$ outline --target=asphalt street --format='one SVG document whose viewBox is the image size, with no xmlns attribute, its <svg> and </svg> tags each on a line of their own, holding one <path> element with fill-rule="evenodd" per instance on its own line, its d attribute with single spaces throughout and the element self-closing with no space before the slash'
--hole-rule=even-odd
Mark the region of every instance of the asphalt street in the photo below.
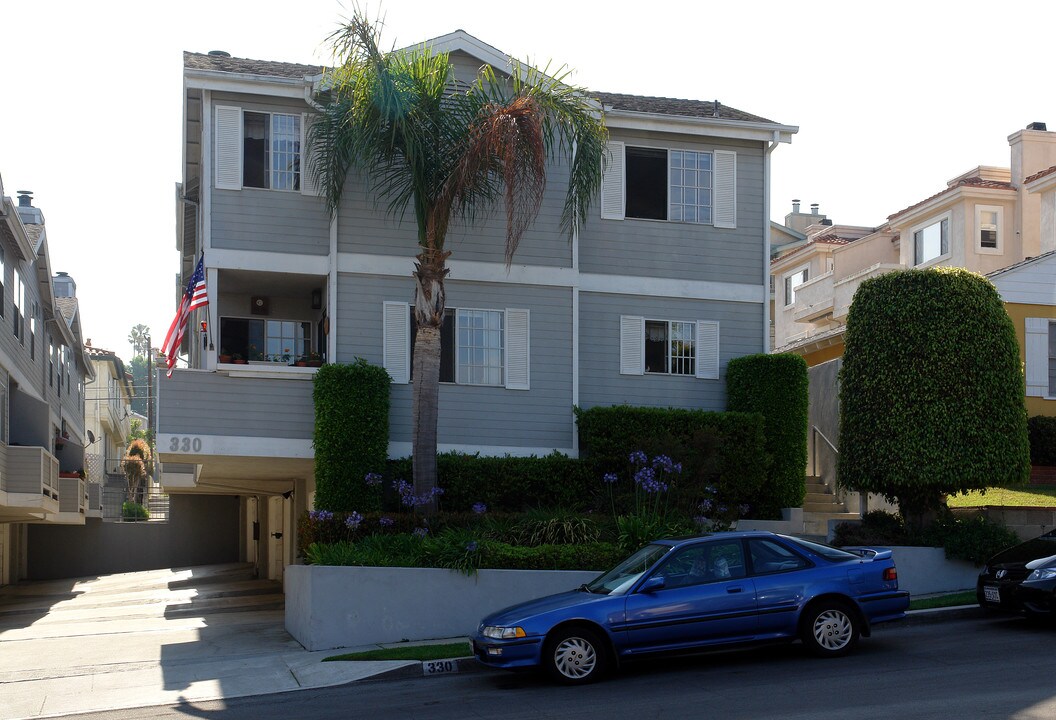
<svg viewBox="0 0 1056 720">
<path fill-rule="evenodd" d="M 629 666 L 603 683 L 580 688 L 555 687 L 540 675 L 490 671 L 441 676 L 375 680 L 338 687 L 240 699 L 137 709 L 78 716 L 91 719 L 188 718 L 273 720 L 299 718 L 427 718 L 431 719 L 498 718 L 505 720 L 582 717 L 599 718 L 781 718 L 785 720 L 811 720 L 995 718 L 1052 720 L 1056 715 L 1056 658 L 1052 652 L 1056 628 L 1032 625 L 1021 619 L 988 617 L 923 624 L 900 624 L 879 628 L 847 658 L 825 660 L 808 657 L 798 645 L 644 662 Z"/>
</svg>

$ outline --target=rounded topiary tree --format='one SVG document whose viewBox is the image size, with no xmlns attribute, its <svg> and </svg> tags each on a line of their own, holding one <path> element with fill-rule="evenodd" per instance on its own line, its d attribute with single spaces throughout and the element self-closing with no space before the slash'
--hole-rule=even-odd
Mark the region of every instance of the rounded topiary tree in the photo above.
<svg viewBox="0 0 1056 720">
<path fill-rule="evenodd" d="M 807 363 L 801 356 L 784 353 L 750 355 L 731 360 L 726 368 L 727 410 L 760 413 L 765 417 L 766 447 L 771 459 L 767 475 L 767 482 L 754 506 L 760 517 L 780 517 L 780 508 L 802 506 L 805 495 L 805 470 L 807 462 L 808 382 Z"/>
<path fill-rule="evenodd" d="M 358 358 L 354 363 L 346 365 L 331 364 L 322 366 L 314 376 L 313 396 L 315 411 L 314 437 L 316 494 L 314 507 L 336 512 L 365 511 L 377 510 L 378 498 L 365 483 L 366 473 L 383 473 L 386 466 L 389 434 L 390 377 L 383 368 L 369 364 Z"/>
<path fill-rule="evenodd" d="M 1024 378 L 1014 328 L 993 285 L 984 277 L 959 268 L 936 268 L 889 273 L 863 282 L 855 294 L 848 316 L 840 384 L 839 483 L 846 488 L 880 494 L 898 504 L 906 520 L 918 524 L 944 504 L 944 495 L 1025 481 L 1030 474 Z"/>
</svg>

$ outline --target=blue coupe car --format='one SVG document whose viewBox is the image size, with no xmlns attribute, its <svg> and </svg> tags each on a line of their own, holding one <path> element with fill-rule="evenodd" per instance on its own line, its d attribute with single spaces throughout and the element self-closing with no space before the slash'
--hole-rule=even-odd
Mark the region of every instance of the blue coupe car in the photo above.
<svg viewBox="0 0 1056 720">
<path fill-rule="evenodd" d="M 898 590 L 897 574 L 890 550 L 875 548 L 839 548 L 767 532 L 730 532 L 700 537 L 659 540 L 642 548 L 613 569 L 576 590 L 529 601 L 491 614 L 482 621 L 472 643 L 478 661 L 494 667 L 511 669 L 543 666 L 559 683 L 578 684 L 595 681 L 622 662 L 661 653 L 690 652 L 742 644 L 800 640 L 819 656 L 839 656 L 851 651 L 860 636 L 869 636 L 872 624 L 904 618 L 910 594 Z"/>
</svg>

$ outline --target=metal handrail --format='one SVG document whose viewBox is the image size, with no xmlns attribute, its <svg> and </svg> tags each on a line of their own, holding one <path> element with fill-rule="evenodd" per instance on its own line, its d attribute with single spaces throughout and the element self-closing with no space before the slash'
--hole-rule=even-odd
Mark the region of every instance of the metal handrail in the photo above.
<svg viewBox="0 0 1056 720">
<path fill-rule="evenodd" d="M 839 450 L 825 434 L 819 429 L 817 425 L 812 425 L 813 440 L 812 447 L 812 455 L 811 460 L 812 474 L 817 476 L 817 436 L 820 436 L 829 446 L 835 454 L 839 455 Z"/>
</svg>

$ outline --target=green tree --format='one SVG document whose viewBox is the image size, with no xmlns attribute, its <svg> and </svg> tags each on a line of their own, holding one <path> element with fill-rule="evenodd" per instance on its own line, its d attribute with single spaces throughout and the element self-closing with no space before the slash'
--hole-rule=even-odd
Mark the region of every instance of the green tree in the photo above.
<svg viewBox="0 0 1056 720">
<path fill-rule="evenodd" d="M 131 401 L 131 406 L 134 412 L 145 416 L 148 412 L 148 380 L 147 376 L 148 370 L 148 360 L 142 355 L 137 355 L 130 361 L 129 365 L 132 376 L 132 383 L 134 395 Z"/>
<path fill-rule="evenodd" d="M 324 194 L 331 216 L 336 214 L 350 170 L 369 177 L 373 191 L 392 217 L 401 218 L 410 205 L 416 223 L 419 248 L 414 271 L 416 332 L 413 359 L 413 468 L 415 489 L 420 495 L 435 486 L 441 324 L 444 318 L 448 251 L 444 245 L 450 222 L 457 217 L 473 222 L 501 199 L 506 209 L 505 259 L 509 267 L 521 237 L 536 216 L 542 202 L 548 161 L 565 161 L 569 178 L 562 217 L 563 228 L 571 237 L 582 222 L 599 187 L 606 136 L 599 105 L 588 99 L 580 89 L 565 85 L 566 71 L 550 77 L 536 69 L 514 63 L 511 79 L 500 78 L 486 65 L 468 88 L 456 85 L 449 55 L 425 49 L 381 52 L 377 26 L 359 12 L 329 38 L 339 62 L 328 78 L 329 91 L 322 97 L 322 111 L 309 128 L 308 170 Z"/>
<path fill-rule="evenodd" d="M 150 336 L 150 328 L 142 324 L 138 324 L 131 329 L 127 340 L 132 346 L 134 357 L 139 356 L 146 356 L 148 353 L 147 343 Z"/>
<path fill-rule="evenodd" d="M 843 365 L 840 374 L 840 419 L 838 481 L 847 488 L 881 494 L 898 503 L 905 519 L 918 527 L 943 506 L 945 495 L 1024 481 L 1030 475 L 1024 380 L 1014 328 L 992 283 L 981 276 L 956 267 L 892 272 L 863 282 L 856 293 L 848 316 Z"/>
</svg>

